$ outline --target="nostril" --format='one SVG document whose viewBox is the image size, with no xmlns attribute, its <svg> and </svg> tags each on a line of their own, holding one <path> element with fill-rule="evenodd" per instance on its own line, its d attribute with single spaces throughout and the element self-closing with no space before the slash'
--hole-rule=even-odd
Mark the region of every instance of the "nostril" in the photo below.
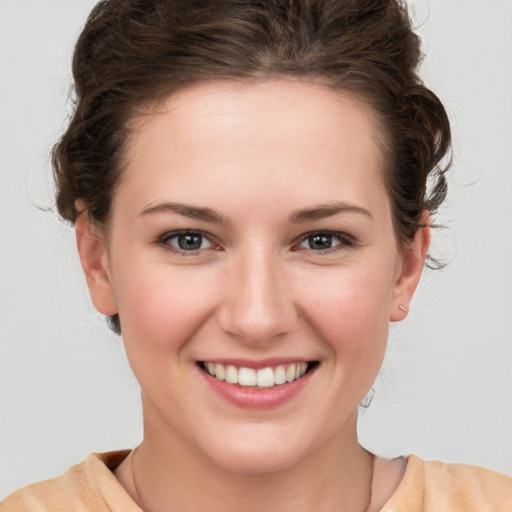
<svg viewBox="0 0 512 512">
<path fill-rule="evenodd" d="M 297 319 L 297 315 L 292 304 L 279 304 L 273 303 L 264 304 L 253 301 L 244 301 L 241 297 L 240 301 L 235 299 L 232 303 L 224 305 L 219 313 L 219 324 L 223 331 L 237 337 L 250 344 L 257 344 L 275 340 L 290 332 L 294 329 Z"/>
<path fill-rule="evenodd" d="M 289 284 L 286 280 L 286 274 L 282 271 L 281 262 L 276 260 L 274 252 L 255 250 L 252 246 L 251 251 L 238 253 L 230 270 L 223 284 L 223 295 L 217 311 L 220 326 L 225 332 L 235 336 L 251 344 L 257 344 L 272 340 L 288 332 L 294 328 L 298 317 L 293 300 L 289 292 Z"/>
</svg>

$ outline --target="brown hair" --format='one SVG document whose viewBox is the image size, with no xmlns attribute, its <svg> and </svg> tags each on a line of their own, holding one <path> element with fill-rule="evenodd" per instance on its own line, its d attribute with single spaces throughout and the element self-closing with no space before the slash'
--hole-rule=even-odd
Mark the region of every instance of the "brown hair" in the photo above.
<svg viewBox="0 0 512 512">
<path fill-rule="evenodd" d="M 113 192 L 120 178 L 122 153 L 128 136 L 127 125 L 142 105 L 163 99 L 175 91 L 195 82 L 210 80 L 254 80 L 285 76 L 319 79 L 329 87 L 353 93 L 371 105 L 380 116 L 388 163 L 385 178 L 392 204 L 395 233 L 402 248 L 422 225 L 421 218 L 424 210 L 434 214 L 446 196 L 445 168 L 438 166 L 450 147 L 450 128 L 446 112 L 436 95 L 423 85 L 416 72 L 421 58 L 419 38 L 413 31 L 405 4 L 397 0 L 104 0 L 95 5 L 77 42 L 73 62 L 76 98 L 75 110 L 68 129 L 53 151 L 53 163 L 57 187 L 57 208 L 62 217 L 72 222 L 77 219 L 76 200 L 81 199 L 88 209 L 91 219 L 101 225 L 108 222 Z M 114 330 L 121 331 L 117 315 L 111 319 Z"/>
</svg>

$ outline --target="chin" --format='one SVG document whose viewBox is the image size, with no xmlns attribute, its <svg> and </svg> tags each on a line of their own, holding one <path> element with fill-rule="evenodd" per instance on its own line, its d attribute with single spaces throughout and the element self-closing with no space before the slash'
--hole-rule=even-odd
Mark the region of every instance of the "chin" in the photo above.
<svg viewBox="0 0 512 512">
<path fill-rule="evenodd" d="M 283 433 L 272 429 L 264 428 L 257 432 L 252 427 L 237 435 L 233 430 L 228 439 L 219 440 L 218 444 L 213 442 L 208 447 L 209 457 L 217 465 L 227 471 L 239 474 L 253 475 L 274 473 L 288 469 L 306 459 L 315 448 L 311 446 L 311 440 L 305 440 L 299 435 L 294 436 L 288 427 Z"/>
<path fill-rule="evenodd" d="M 277 450 L 273 447 L 262 447 L 258 449 L 249 449 L 242 446 L 232 448 L 230 452 L 216 458 L 216 463 L 225 470 L 234 473 L 245 475 L 261 475 L 274 473 L 288 469 L 299 462 L 301 458 L 298 454 L 296 450 Z"/>
</svg>

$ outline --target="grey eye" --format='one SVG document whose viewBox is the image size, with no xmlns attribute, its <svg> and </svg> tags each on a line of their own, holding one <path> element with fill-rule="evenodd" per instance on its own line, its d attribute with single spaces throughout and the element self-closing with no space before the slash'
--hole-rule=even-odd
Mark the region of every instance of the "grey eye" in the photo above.
<svg viewBox="0 0 512 512">
<path fill-rule="evenodd" d="M 316 250 L 327 250 L 340 243 L 337 237 L 331 234 L 327 233 L 317 233 L 310 235 L 301 243 L 301 247 Z"/>
<path fill-rule="evenodd" d="M 195 251 L 208 248 L 212 246 L 212 243 L 204 236 L 200 233 L 189 232 L 174 235 L 168 238 L 166 242 L 170 245 L 181 250 L 186 251 Z"/>
</svg>

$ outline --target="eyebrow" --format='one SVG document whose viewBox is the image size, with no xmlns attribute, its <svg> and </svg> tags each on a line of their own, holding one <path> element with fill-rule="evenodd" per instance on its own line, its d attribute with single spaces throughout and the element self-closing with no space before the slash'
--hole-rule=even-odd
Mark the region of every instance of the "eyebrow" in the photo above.
<svg viewBox="0 0 512 512">
<path fill-rule="evenodd" d="M 343 202 L 338 202 L 329 204 L 321 205 L 311 208 L 298 210 L 292 213 L 289 218 L 290 223 L 295 224 L 305 222 L 311 220 L 315 220 L 327 218 L 336 215 L 340 213 L 351 212 L 365 215 L 372 219 L 374 218 L 369 211 L 363 208 Z"/>
<path fill-rule="evenodd" d="M 146 208 L 139 213 L 139 217 L 153 214 L 164 213 L 173 213 L 190 218 L 213 223 L 228 224 L 229 220 L 224 216 L 209 208 L 193 206 L 181 203 L 165 202 L 154 206 L 150 206 Z M 297 210 L 290 215 L 289 219 L 289 223 L 296 224 L 312 220 L 317 220 L 327 218 L 341 213 L 348 212 L 358 213 L 373 218 L 369 211 L 361 207 L 341 202 Z"/>
<path fill-rule="evenodd" d="M 178 203 L 166 202 L 154 206 L 150 206 L 146 208 L 139 213 L 139 218 L 148 215 L 160 213 L 174 213 L 186 217 L 213 223 L 226 224 L 228 223 L 228 219 L 222 215 L 209 208 L 199 207 Z"/>
</svg>

